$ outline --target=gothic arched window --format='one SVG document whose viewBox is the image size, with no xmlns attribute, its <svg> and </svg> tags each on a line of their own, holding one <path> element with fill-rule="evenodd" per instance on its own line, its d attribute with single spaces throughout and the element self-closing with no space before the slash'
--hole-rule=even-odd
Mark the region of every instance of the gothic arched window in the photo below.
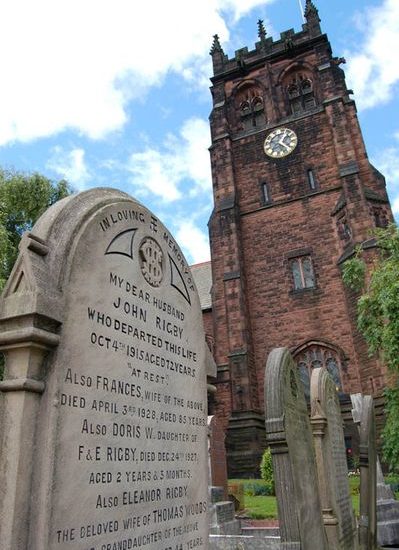
<svg viewBox="0 0 399 550">
<path fill-rule="evenodd" d="M 301 350 L 293 356 L 299 370 L 299 375 L 303 385 L 306 399 L 309 401 L 310 397 L 310 382 L 312 370 L 315 368 L 325 368 L 331 376 L 336 386 L 337 392 L 342 393 L 341 373 L 342 364 L 339 355 L 334 349 L 318 344 L 313 343 Z"/>
<path fill-rule="evenodd" d="M 239 113 L 243 129 L 247 131 L 256 127 L 260 127 L 265 124 L 264 105 L 263 98 L 259 90 L 253 87 L 247 88 L 238 95 L 238 105 Z"/>
<path fill-rule="evenodd" d="M 316 100 L 315 100 L 313 84 L 311 79 L 301 74 L 296 74 L 291 80 L 287 87 L 287 93 L 292 113 L 297 114 L 313 109 L 316 104 Z"/>
</svg>

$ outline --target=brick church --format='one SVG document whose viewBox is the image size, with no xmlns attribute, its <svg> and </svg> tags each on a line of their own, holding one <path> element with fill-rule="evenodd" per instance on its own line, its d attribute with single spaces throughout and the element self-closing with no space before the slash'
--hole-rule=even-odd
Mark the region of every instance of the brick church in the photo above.
<svg viewBox="0 0 399 550">
<path fill-rule="evenodd" d="M 214 208 L 209 221 L 211 262 L 192 267 L 201 296 L 206 335 L 217 365 L 216 391 L 210 401 L 210 413 L 216 414 L 225 429 L 229 477 L 258 475 L 261 454 L 265 444 L 263 408 L 264 367 L 269 352 L 275 347 L 287 346 L 291 350 L 308 394 L 311 369 L 320 365 L 332 374 L 340 395 L 344 418 L 350 416 L 349 393 L 361 392 L 375 395 L 377 406 L 385 383 L 384 369 L 377 359 L 368 357 L 366 344 L 356 329 L 356 296 L 343 285 L 341 271 L 343 263 L 353 255 L 355 246 L 361 243 L 366 261 L 371 261 L 377 251 L 369 230 L 385 225 L 393 219 L 383 177 L 369 162 L 356 112 L 356 106 L 347 87 L 341 65 L 346 60 L 333 56 L 327 36 L 322 32 L 317 8 L 312 1 L 306 0 L 305 24 L 300 32 L 284 31 L 278 41 L 268 37 L 262 21 L 258 22 L 258 40 L 254 49 L 242 48 L 231 59 L 225 54 L 216 35 L 211 50 L 213 64 L 212 93 L 213 105 L 210 120 L 212 142 L 210 152 L 213 181 Z M 346 425 L 347 445 L 351 445 L 350 421 Z"/>
</svg>

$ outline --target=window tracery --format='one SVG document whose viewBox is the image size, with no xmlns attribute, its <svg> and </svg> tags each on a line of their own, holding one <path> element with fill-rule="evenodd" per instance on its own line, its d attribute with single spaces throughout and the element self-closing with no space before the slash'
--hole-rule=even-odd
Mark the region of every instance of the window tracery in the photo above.
<svg viewBox="0 0 399 550">
<path fill-rule="evenodd" d="M 304 74 L 296 73 L 291 79 L 286 89 L 292 113 L 297 114 L 313 109 L 316 105 L 316 101 L 314 93 L 314 88 L 312 80 Z"/>
<path fill-rule="evenodd" d="M 311 344 L 311 345 L 300 351 L 294 358 L 299 370 L 299 376 L 304 388 L 305 396 L 308 401 L 310 398 L 310 383 L 312 370 L 315 368 L 325 368 L 331 376 L 335 384 L 338 393 L 342 393 L 341 373 L 342 365 L 339 355 L 335 350 L 319 344 Z"/>
<path fill-rule="evenodd" d="M 386 228 L 388 225 L 388 218 L 385 209 L 381 207 L 377 206 L 374 206 L 371 208 L 371 212 L 374 219 L 375 226 L 379 228 Z"/>
<path fill-rule="evenodd" d="M 254 128 L 263 126 L 265 124 L 264 101 L 261 92 L 257 88 L 251 87 L 246 89 L 238 95 L 238 108 L 243 130 L 249 130 Z"/>
<path fill-rule="evenodd" d="M 341 216 L 337 219 L 337 223 L 338 233 L 341 240 L 344 241 L 345 245 L 351 242 L 352 238 L 352 232 L 348 219 L 346 212 L 343 212 Z"/>
</svg>

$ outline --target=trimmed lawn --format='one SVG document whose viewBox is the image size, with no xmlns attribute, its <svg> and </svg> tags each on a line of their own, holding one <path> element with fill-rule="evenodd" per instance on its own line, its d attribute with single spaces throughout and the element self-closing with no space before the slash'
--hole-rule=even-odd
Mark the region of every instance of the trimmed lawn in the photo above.
<svg viewBox="0 0 399 550">
<path fill-rule="evenodd" d="M 236 479 L 234 480 L 229 480 L 229 485 L 242 485 L 244 490 L 244 502 L 245 512 L 251 519 L 277 519 L 277 504 L 275 496 L 263 495 L 258 495 L 262 488 L 266 486 L 265 481 L 257 479 L 255 480 Z M 359 476 L 353 476 L 349 478 L 349 483 L 353 507 L 357 516 L 359 515 Z"/>
<path fill-rule="evenodd" d="M 276 498 L 272 496 L 245 496 L 245 509 L 248 516 L 253 519 L 277 519 L 277 505 Z M 352 495 L 352 504 L 357 517 L 359 514 L 359 495 Z"/>
<path fill-rule="evenodd" d="M 245 495 L 245 508 L 248 513 L 248 516 L 254 519 L 272 519 L 277 518 L 277 504 L 276 497 L 270 496 L 249 496 Z"/>
</svg>

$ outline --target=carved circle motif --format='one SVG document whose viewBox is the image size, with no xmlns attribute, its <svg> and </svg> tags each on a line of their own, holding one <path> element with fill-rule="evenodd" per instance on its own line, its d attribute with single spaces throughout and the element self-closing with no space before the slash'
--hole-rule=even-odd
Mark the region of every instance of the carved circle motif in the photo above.
<svg viewBox="0 0 399 550">
<path fill-rule="evenodd" d="M 139 258 L 141 271 L 146 281 L 153 287 L 159 287 L 162 281 L 164 272 L 164 256 L 161 248 L 157 242 L 151 237 L 145 237 L 141 243 L 139 249 Z"/>
</svg>

